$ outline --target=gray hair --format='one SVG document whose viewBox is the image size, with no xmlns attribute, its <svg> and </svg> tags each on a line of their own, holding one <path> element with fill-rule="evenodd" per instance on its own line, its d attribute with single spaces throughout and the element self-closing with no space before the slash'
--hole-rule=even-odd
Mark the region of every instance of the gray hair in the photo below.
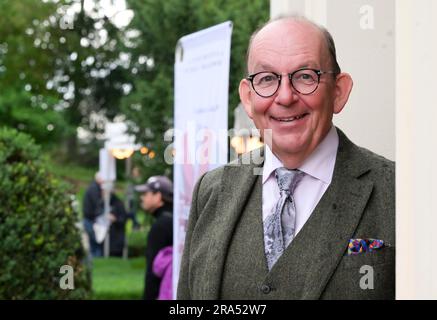
<svg viewBox="0 0 437 320">
<path fill-rule="evenodd" d="M 280 16 L 271 20 L 270 20 L 262 25 L 253 32 L 250 38 L 249 43 L 246 54 L 246 68 L 247 72 L 249 72 L 248 68 L 249 56 L 253 40 L 256 36 L 263 28 L 272 23 L 276 21 L 283 20 L 290 20 L 298 22 L 303 22 L 308 23 L 313 26 L 320 31 L 328 49 L 331 62 L 332 66 L 332 71 L 334 71 L 334 76 L 341 73 L 341 69 L 339 65 L 337 60 L 335 44 L 332 36 L 328 30 L 324 27 L 320 25 L 301 15 L 293 14 L 295 15 L 290 15 Z"/>
</svg>

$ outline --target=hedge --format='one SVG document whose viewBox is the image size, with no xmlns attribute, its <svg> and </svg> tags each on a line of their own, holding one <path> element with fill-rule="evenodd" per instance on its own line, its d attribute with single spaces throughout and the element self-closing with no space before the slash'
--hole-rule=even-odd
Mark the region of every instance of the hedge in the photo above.
<svg viewBox="0 0 437 320">
<path fill-rule="evenodd" d="M 85 299 L 90 297 L 91 289 L 90 271 L 83 262 L 85 254 L 81 244 L 80 234 L 75 225 L 78 221 L 77 213 L 71 207 L 71 194 L 67 185 L 57 179 L 49 172 L 41 155 L 40 147 L 35 145 L 32 138 L 13 129 L 1 128 L 0 133 L 0 292 L 0 299 Z M 60 274 L 60 268 L 64 265 L 70 265 L 74 271 L 74 289 L 61 289 L 60 281 L 64 274 Z"/>
</svg>

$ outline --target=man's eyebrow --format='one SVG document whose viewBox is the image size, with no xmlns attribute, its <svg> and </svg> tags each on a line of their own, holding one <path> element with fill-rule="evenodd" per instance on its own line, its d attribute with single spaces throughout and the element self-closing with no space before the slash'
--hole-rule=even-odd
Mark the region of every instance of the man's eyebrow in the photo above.
<svg viewBox="0 0 437 320">
<path fill-rule="evenodd" d="M 312 68 L 320 66 L 318 65 L 320 64 L 312 60 L 311 60 L 309 61 L 308 61 L 299 65 L 298 68 L 298 69 L 305 68 Z"/>
</svg>

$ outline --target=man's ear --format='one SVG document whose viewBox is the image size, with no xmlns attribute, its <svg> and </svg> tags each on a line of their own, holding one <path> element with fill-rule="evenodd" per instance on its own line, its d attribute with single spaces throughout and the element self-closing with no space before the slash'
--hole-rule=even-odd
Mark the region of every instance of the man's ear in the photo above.
<svg viewBox="0 0 437 320">
<path fill-rule="evenodd" d="M 248 116 L 252 119 L 252 114 L 251 97 L 250 82 L 246 79 L 242 79 L 240 82 L 239 89 L 239 93 L 241 102 Z"/>
<path fill-rule="evenodd" d="M 341 112 L 348 100 L 351 91 L 353 86 L 353 81 L 350 75 L 346 73 L 340 73 L 336 78 L 335 88 L 334 107 L 334 113 L 337 114 Z"/>
</svg>

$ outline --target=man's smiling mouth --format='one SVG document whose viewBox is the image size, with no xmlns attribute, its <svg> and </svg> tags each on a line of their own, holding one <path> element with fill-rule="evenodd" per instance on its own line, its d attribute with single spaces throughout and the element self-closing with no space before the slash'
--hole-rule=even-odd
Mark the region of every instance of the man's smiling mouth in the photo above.
<svg viewBox="0 0 437 320">
<path fill-rule="evenodd" d="M 301 119 L 308 115 L 309 115 L 309 113 L 305 113 L 300 115 L 292 117 L 275 117 L 271 116 L 272 119 L 277 121 L 284 122 L 290 122 Z"/>
</svg>

